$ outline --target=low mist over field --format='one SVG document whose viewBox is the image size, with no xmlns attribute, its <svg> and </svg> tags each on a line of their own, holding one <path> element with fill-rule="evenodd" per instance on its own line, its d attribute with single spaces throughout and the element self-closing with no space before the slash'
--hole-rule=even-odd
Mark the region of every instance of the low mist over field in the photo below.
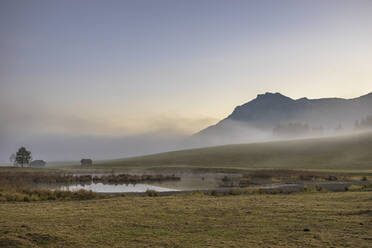
<svg viewBox="0 0 372 248">
<path fill-rule="evenodd" d="M 53 114 L 40 112 L 33 110 L 21 112 L 11 108 L 6 108 L 2 105 L 3 121 L 8 124 L 0 127 L 1 156 L 5 162 L 8 155 L 20 145 L 28 146 L 33 150 L 36 157 L 42 157 L 49 160 L 76 160 L 82 157 L 91 157 L 95 159 L 106 159 L 132 156 L 198 147 L 240 143 L 264 142 L 279 140 L 343 135 L 354 132 L 367 131 L 372 129 L 372 94 L 365 95 L 352 99 L 330 98 L 312 100 L 305 98 L 294 100 L 279 93 L 260 94 L 254 99 L 238 107 L 227 117 L 216 124 L 193 134 L 193 129 L 199 125 L 206 125 L 213 120 L 207 119 L 203 120 L 173 119 L 164 117 L 162 122 L 152 121 L 147 128 L 150 132 L 128 135 L 117 135 L 106 133 L 110 129 L 103 120 L 99 123 L 93 123 L 78 117 L 62 118 Z M 96 132 L 101 134 L 92 135 Z M 65 125 L 61 126 L 62 121 Z"/>
</svg>

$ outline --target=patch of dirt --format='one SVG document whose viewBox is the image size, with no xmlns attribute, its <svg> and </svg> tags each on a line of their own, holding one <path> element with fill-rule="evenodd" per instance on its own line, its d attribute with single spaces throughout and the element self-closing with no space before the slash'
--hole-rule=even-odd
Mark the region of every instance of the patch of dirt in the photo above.
<svg viewBox="0 0 372 248">
<path fill-rule="evenodd" d="M 27 233 L 24 238 L 39 245 L 42 245 L 51 243 L 59 241 L 59 238 L 54 236 L 49 235 L 49 234 L 31 233 Z"/>
<path fill-rule="evenodd" d="M 350 212 L 344 213 L 340 213 L 340 215 L 347 215 L 345 216 L 350 215 L 367 215 L 372 216 L 372 210 L 361 210 L 359 211 Z"/>
<path fill-rule="evenodd" d="M 65 239 L 59 237 L 44 233 L 27 233 L 21 236 L 17 237 L 24 240 L 28 243 L 33 245 L 30 245 L 26 246 L 27 248 L 32 247 L 48 247 L 51 245 L 58 245 L 58 247 L 63 247 L 67 246 L 72 247 L 78 247 L 74 242 L 65 240 Z M 2 248 L 1 244 L 0 248 Z"/>
<path fill-rule="evenodd" d="M 0 247 L 3 248 L 16 248 L 27 247 L 27 244 L 24 244 L 26 243 L 19 240 L 8 237 L 2 237 L 4 238 L 0 238 Z"/>
</svg>

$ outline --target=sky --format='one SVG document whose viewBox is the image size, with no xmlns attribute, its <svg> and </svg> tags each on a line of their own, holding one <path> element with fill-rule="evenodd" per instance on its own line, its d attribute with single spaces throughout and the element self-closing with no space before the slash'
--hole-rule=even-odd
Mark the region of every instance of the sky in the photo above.
<svg viewBox="0 0 372 248">
<path fill-rule="evenodd" d="M 0 0 L 0 161 L 7 161 L 11 153 L 23 144 L 29 147 L 35 156 L 51 160 L 77 159 L 82 156 L 97 158 L 108 158 L 134 155 L 176 148 L 174 139 L 192 134 L 226 117 L 234 108 L 265 92 L 279 92 L 292 98 L 355 97 L 372 92 L 372 0 L 310 0 L 306 1 L 290 0 L 146 0 L 59 0 Z"/>
</svg>

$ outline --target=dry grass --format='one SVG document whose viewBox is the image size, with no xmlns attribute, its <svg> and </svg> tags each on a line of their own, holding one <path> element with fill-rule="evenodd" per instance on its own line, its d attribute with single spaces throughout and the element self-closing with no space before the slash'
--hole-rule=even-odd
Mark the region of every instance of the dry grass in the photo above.
<svg viewBox="0 0 372 248">
<path fill-rule="evenodd" d="M 372 227 L 372 196 L 370 192 L 348 192 L 344 193 L 306 193 L 287 195 L 247 195 L 215 197 L 198 194 L 163 197 L 125 197 L 97 200 L 60 202 L 10 203 L 0 204 L 0 247 L 7 247 L 164 247 L 294 247 L 371 247 Z"/>
<path fill-rule="evenodd" d="M 92 177 L 89 175 L 79 176 L 75 176 L 69 173 L 60 172 L 56 171 L 44 170 L 32 170 L 21 168 L 16 168 L 10 169 L 0 171 L 0 187 L 10 186 L 13 188 L 25 188 L 31 185 L 36 184 L 62 184 L 60 183 L 68 184 L 85 183 L 89 183 L 92 181 Z"/>
<path fill-rule="evenodd" d="M 98 199 L 105 198 L 105 196 L 91 191 L 84 190 L 72 191 L 50 190 L 45 189 L 41 190 L 34 190 L 15 188 L 11 188 L 1 189 L 0 187 L 0 202 L 23 202 L 40 201 L 63 200 L 83 200 Z"/>
</svg>

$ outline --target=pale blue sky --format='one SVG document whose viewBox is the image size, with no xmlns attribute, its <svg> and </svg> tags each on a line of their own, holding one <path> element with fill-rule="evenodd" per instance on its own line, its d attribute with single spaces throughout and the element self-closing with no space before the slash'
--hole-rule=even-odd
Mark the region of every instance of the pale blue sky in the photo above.
<svg viewBox="0 0 372 248">
<path fill-rule="evenodd" d="M 355 97 L 372 91 L 372 1 L 352 0 L 258 0 L 254 1 L 222 0 L 135 0 L 131 1 L 117 0 L 0 0 L 0 105 L 2 127 L 0 134 L 12 141 L 14 134 L 21 135 L 101 135 L 108 136 L 133 135 L 168 130 L 169 132 L 190 134 L 213 123 L 229 114 L 235 106 L 243 103 L 266 91 L 280 92 L 294 98 L 306 96 L 311 98 L 328 97 Z"/>
</svg>

